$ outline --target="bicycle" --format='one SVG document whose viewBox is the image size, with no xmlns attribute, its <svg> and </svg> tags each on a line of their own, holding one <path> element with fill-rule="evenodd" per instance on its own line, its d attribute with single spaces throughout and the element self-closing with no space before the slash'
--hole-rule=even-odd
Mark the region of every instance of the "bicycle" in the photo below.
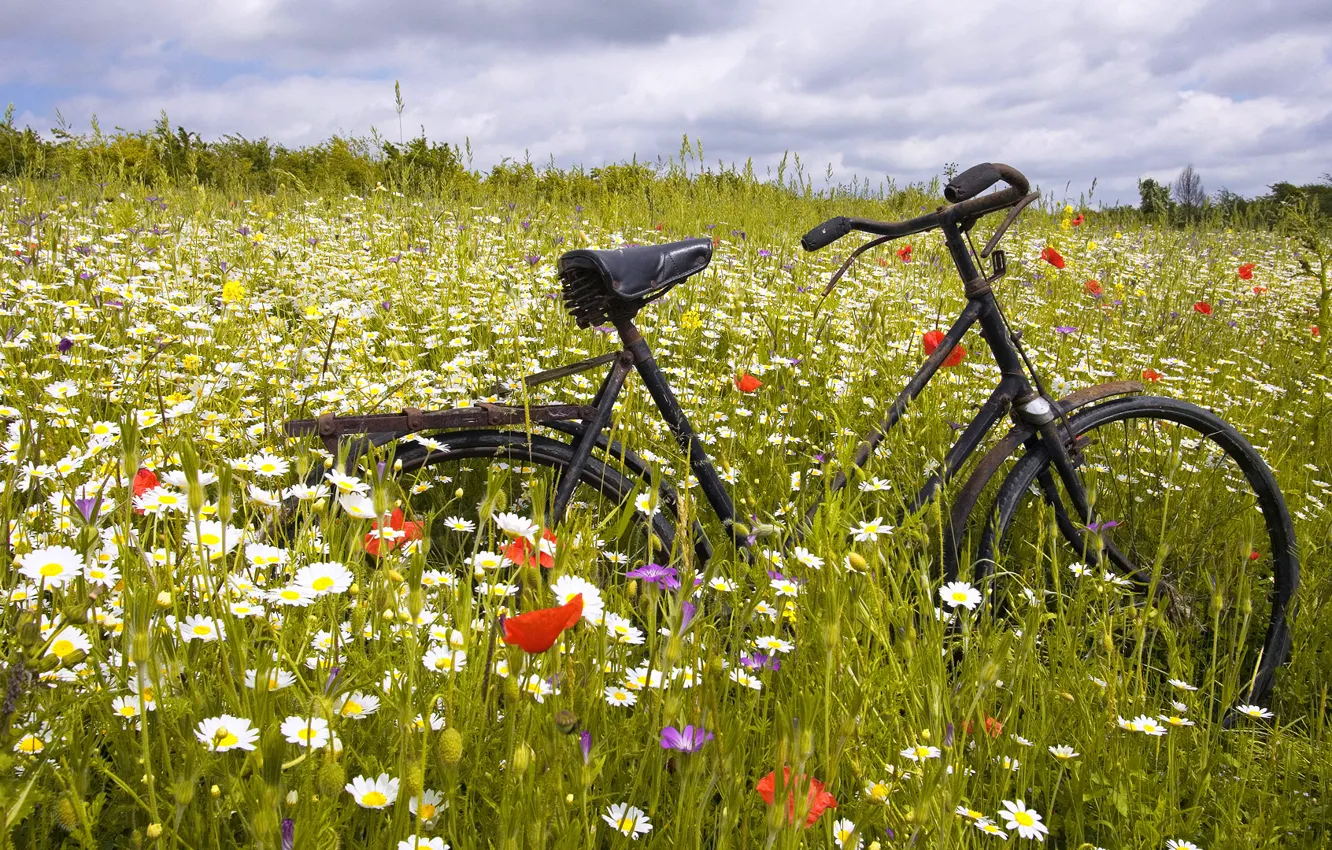
<svg viewBox="0 0 1332 850">
<path fill-rule="evenodd" d="M 1182 401 L 1145 395 L 1138 381 L 1120 381 L 1084 388 L 1060 399 L 1052 398 L 993 293 L 1008 268 L 999 240 L 1037 197 L 1020 171 L 987 162 L 956 175 L 945 187 L 946 207 L 899 223 L 837 216 L 802 237 L 805 251 L 817 251 L 855 231 L 874 236 L 848 256 L 823 290 L 826 297 L 859 255 L 890 240 L 939 229 L 962 283 L 967 305 L 856 451 L 851 463 L 861 468 L 974 325 L 1000 368 L 999 382 L 906 509 L 916 513 L 958 475 L 1007 416 L 1012 426 L 977 460 L 946 513 L 941 578 L 947 584 L 967 569 L 1000 609 L 1017 598 L 1004 587 L 1020 574 L 1062 600 L 1072 579 L 1061 575 L 1061 567 L 1138 591 L 1139 624 L 1161 615 L 1176 627 L 1162 652 L 1200 666 L 1208 643 L 1233 642 L 1245 660 L 1244 678 L 1232 681 L 1245 702 L 1263 704 L 1290 649 L 1290 619 L 1300 571 L 1291 519 L 1271 470 L 1244 437 L 1209 411 Z M 518 391 L 609 365 L 590 405 L 481 404 L 465 408 L 288 421 L 288 435 L 318 434 L 350 473 L 365 453 L 393 442 L 393 470 L 403 477 L 451 464 L 447 482 L 458 486 L 437 513 L 459 504 L 480 507 L 480 523 L 449 517 L 446 526 L 473 536 L 470 557 L 479 576 L 498 565 L 496 553 L 481 553 L 489 517 L 512 507 L 530 508 L 546 540 L 505 550 L 511 561 L 548 565 L 577 493 L 602 503 L 577 513 L 600 520 L 583 530 L 612 537 L 615 564 L 685 553 L 705 564 L 715 551 L 699 519 L 681 516 L 682 499 L 671 486 L 658 480 L 649 462 L 608 431 L 629 373 L 637 372 L 721 527 L 739 552 L 752 553 L 755 538 L 738 519 L 732 497 L 633 319 L 645 307 L 709 265 L 713 242 L 705 238 L 611 250 L 568 251 L 558 260 L 564 305 L 581 329 L 610 323 L 620 338 L 620 350 L 525 377 Z M 981 217 L 1007 209 L 1008 214 L 979 252 L 970 233 Z M 1171 518 L 1192 512 L 1188 518 L 1211 532 L 1203 539 L 1173 535 Z M 802 529 L 812 522 L 825 496 L 848 486 L 842 470 L 803 515 Z M 1143 648 L 1145 624 L 1136 635 L 1119 635 L 1122 649 Z M 465 540 L 443 548 L 448 559 L 467 559 Z M 677 527 L 689 530 L 693 544 L 677 545 Z M 1165 456 L 1144 464 L 1152 448 L 1166 448 Z M 981 496 L 995 492 L 990 508 L 978 511 Z M 533 432 L 547 427 L 566 440 Z M 491 462 L 469 469 L 472 458 Z"/>
</svg>

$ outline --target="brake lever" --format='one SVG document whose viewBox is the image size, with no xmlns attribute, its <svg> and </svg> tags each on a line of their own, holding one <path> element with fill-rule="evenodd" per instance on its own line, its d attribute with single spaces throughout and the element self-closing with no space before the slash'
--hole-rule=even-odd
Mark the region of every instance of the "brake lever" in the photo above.
<svg viewBox="0 0 1332 850">
<path fill-rule="evenodd" d="M 1024 209 L 1040 196 L 1040 192 L 1032 192 L 1020 200 L 1011 210 L 999 227 L 987 242 L 979 255 L 980 259 L 987 259 L 994 250 L 1007 229 L 1012 225 Z"/>
<path fill-rule="evenodd" d="M 826 298 L 833 290 L 840 279 L 859 255 L 872 248 L 890 241 L 894 237 L 882 236 L 869 241 L 853 251 L 833 275 L 821 294 L 821 298 Z"/>
</svg>

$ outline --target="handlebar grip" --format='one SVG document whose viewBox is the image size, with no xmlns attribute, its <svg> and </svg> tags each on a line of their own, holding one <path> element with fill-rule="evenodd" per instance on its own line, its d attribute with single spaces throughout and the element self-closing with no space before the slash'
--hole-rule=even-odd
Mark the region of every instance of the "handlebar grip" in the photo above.
<svg viewBox="0 0 1332 850">
<path fill-rule="evenodd" d="M 998 166 L 992 163 L 982 163 L 954 176 L 944 189 L 944 197 L 951 203 L 960 203 L 981 193 L 1003 179 Z"/>
<path fill-rule="evenodd" d="M 811 252 L 818 250 L 847 235 L 852 229 L 850 219 L 845 216 L 838 216 L 830 219 L 806 233 L 801 240 L 801 244 L 804 250 Z"/>
</svg>

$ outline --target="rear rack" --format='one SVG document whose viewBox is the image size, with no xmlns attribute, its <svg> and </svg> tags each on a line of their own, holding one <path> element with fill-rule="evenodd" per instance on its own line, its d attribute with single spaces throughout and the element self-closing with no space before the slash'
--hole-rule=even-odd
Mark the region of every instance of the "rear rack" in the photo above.
<svg viewBox="0 0 1332 850">
<path fill-rule="evenodd" d="M 472 427 L 503 426 L 573 420 L 587 420 L 596 415 L 597 407 L 565 404 L 521 406 L 480 403 L 476 406 L 429 411 L 409 407 L 397 414 L 383 414 L 340 416 L 325 414 L 313 419 L 290 420 L 284 424 L 284 431 L 291 437 L 318 434 L 331 454 L 337 455 L 340 438 L 347 435 L 369 434 L 373 443 L 381 444 L 419 432 Z"/>
</svg>

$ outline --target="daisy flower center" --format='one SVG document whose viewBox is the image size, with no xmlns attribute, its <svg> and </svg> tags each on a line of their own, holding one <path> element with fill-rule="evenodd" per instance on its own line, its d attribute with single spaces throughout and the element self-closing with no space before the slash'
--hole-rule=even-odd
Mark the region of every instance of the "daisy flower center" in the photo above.
<svg viewBox="0 0 1332 850">
<path fill-rule="evenodd" d="M 67 639 L 60 639 L 53 644 L 51 648 L 52 653 L 60 657 L 70 654 L 74 649 L 73 643 Z"/>
<path fill-rule="evenodd" d="M 40 569 L 40 574 L 45 577 L 51 577 L 59 575 L 63 572 L 63 565 L 57 562 L 52 562 L 42 566 Z"/>
<path fill-rule="evenodd" d="M 321 591 L 325 590 L 333 586 L 334 582 L 332 578 L 325 576 L 321 576 L 314 581 L 311 586 L 316 590 Z"/>
<path fill-rule="evenodd" d="M 1025 812 L 1014 812 L 1014 819 L 1020 826 L 1029 827 L 1034 824 L 1034 820 L 1031 815 Z"/>
<path fill-rule="evenodd" d="M 387 797 L 383 793 L 376 790 L 377 791 L 371 791 L 365 794 L 362 799 L 363 804 L 367 806 L 384 806 L 387 802 Z"/>
</svg>

